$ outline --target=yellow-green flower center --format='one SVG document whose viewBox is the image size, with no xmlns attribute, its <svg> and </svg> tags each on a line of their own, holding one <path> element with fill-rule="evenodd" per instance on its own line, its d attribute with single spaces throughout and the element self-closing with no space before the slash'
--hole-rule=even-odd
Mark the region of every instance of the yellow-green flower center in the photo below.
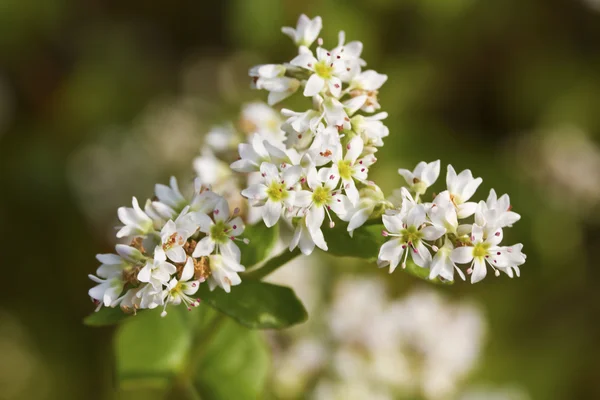
<svg viewBox="0 0 600 400">
<path fill-rule="evenodd" d="M 280 202 L 286 199 L 289 195 L 284 183 L 274 181 L 267 187 L 267 193 L 268 199 L 274 202 Z"/>
<path fill-rule="evenodd" d="M 228 238 L 227 231 L 229 230 L 229 226 L 223 221 L 218 221 L 213 225 L 211 226 L 210 231 L 210 237 L 217 243 L 221 244 L 226 242 Z"/>
<path fill-rule="evenodd" d="M 338 168 L 341 179 L 348 180 L 352 178 L 352 169 L 350 165 L 350 161 L 342 160 L 341 159 L 338 163 Z"/>
<path fill-rule="evenodd" d="M 327 204 L 331 201 L 332 197 L 331 192 L 330 194 L 329 190 L 324 187 L 317 187 L 314 191 L 312 196 L 312 200 L 314 204 L 318 206 L 322 206 Z"/>
<path fill-rule="evenodd" d="M 479 243 L 475 245 L 473 249 L 473 256 L 476 257 L 485 257 L 488 253 L 489 244 L 483 243 Z"/>
<path fill-rule="evenodd" d="M 423 236 L 423 234 L 414 226 L 410 226 L 406 229 L 404 229 L 399 233 L 401 234 L 402 242 L 407 243 L 411 243 L 415 245 L 419 243 L 419 242 Z"/>
<path fill-rule="evenodd" d="M 316 74 L 320 77 L 324 79 L 330 79 L 332 76 L 333 72 L 333 68 L 330 64 L 329 66 L 326 61 L 320 61 L 315 64 L 314 69 Z"/>
</svg>

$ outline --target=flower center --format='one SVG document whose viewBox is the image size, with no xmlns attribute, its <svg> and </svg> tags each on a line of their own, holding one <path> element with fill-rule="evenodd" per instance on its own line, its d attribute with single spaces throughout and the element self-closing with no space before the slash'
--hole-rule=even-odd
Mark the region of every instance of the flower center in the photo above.
<svg viewBox="0 0 600 400">
<path fill-rule="evenodd" d="M 348 180 L 352 178 L 352 170 L 350 165 L 350 161 L 342 160 L 338 162 L 338 168 L 341 179 Z"/>
<path fill-rule="evenodd" d="M 405 243 L 411 243 L 415 245 L 419 243 L 419 242 L 423 236 L 423 234 L 414 226 L 410 226 L 406 229 L 404 229 L 400 232 L 402 236 L 402 241 Z"/>
<path fill-rule="evenodd" d="M 267 195 L 269 199 L 274 202 L 280 202 L 288 197 L 288 192 L 284 184 L 279 182 L 273 181 L 267 189 Z"/>
<path fill-rule="evenodd" d="M 332 198 L 331 194 L 330 193 L 326 188 L 322 187 L 317 187 L 314 191 L 312 196 L 312 200 L 314 204 L 318 206 L 322 206 L 328 204 Z"/>
<path fill-rule="evenodd" d="M 488 253 L 489 244 L 483 243 L 479 243 L 475 245 L 473 249 L 473 256 L 481 258 L 486 256 Z"/>
<path fill-rule="evenodd" d="M 320 77 L 324 79 L 330 79 L 332 76 L 333 71 L 333 67 L 330 65 L 328 65 L 326 61 L 320 61 L 315 64 L 314 69 L 316 74 Z"/>
<path fill-rule="evenodd" d="M 226 242 L 228 238 L 227 231 L 229 230 L 229 226 L 223 221 L 218 221 L 210 227 L 210 237 L 217 243 L 221 244 Z"/>
</svg>

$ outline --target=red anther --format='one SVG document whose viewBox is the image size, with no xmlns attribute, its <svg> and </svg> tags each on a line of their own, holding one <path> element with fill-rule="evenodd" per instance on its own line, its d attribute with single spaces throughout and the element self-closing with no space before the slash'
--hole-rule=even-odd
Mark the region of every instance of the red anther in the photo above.
<svg viewBox="0 0 600 400">
<path fill-rule="evenodd" d="M 237 225 L 233 225 L 232 227 L 233 229 L 237 229 Z"/>
</svg>

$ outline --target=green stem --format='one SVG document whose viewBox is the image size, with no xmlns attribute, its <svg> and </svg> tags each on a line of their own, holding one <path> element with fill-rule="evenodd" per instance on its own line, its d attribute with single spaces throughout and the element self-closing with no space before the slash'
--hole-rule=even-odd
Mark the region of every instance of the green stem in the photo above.
<svg viewBox="0 0 600 400">
<path fill-rule="evenodd" d="M 257 269 L 244 273 L 243 274 L 243 278 L 248 279 L 252 279 L 259 280 L 263 278 L 272 272 L 283 266 L 296 257 L 301 254 L 300 250 L 297 248 L 292 251 L 284 250 L 283 252 L 267 261 L 263 266 Z"/>
</svg>

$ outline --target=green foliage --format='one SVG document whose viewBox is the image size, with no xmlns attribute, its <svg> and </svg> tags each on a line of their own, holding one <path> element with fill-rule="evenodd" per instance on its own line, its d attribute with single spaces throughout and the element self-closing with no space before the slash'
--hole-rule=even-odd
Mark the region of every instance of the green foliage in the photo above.
<svg viewBox="0 0 600 400">
<path fill-rule="evenodd" d="M 254 329 L 281 329 L 305 321 L 307 317 L 307 313 L 304 307 L 292 289 L 255 280 L 248 279 L 238 286 L 232 288 L 231 294 L 219 289 L 211 292 L 206 285 L 202 285 L 198 295 L 205 303 L 238 321 L 242 325 Z"/>
<path fill-rule="evenodd" d="M 328 244 L 328 253 L 338 256 L 344 256 L 361 258 L 373 263 L 378 259 L 379 247 L 389 239 L 383 236 L 382 231 L 386 228 L 381 224 L 377 224 L 365 225 L 355 230 L 352 238 L 346 233 L 347 224 L 339 222 L 333 229 L 324 229 L 325 238 Z M 454 282 L 448 281 L 443 281 L 438 278 L 431 280 L 429 278 L 429 269 L 417 266 L 409 257 L 407 260 L 406 267 L 403 271 L 413 276 L 423 280 L 437 284 L 451 284 Z"/>
<path fill-rule="evenodd" d="M 250 239 L 250 243 L 247 245 L 241 245 L 241 264 L 248 268 L 252 267 L 265 260 L 269 256 L 273 249 L 279 236 L 279 225 L 277 224 L 271 228 L 267 228 L 265 224 L 261 221 L 253 225 L 247 225 L 244 230 L 243 237 Z"/>
<path fill-rule="evenodd" d="M 88 316 L 84 318 L 84 324 L 90 326 L 96 327 L 113 325 L 127 319 L 131 315 L 124 312 L 118 307 L 114 308 L 106 307 L 102 307 L 98 312 L 94 312 Z"/>
<path fill-rule="evenodd" d="M 161 318 L 159 310 L 148 311 L 137 318 L 131 318 L 119 328 L 115 341 L 118 386 L 122 398 L 133 398 L 142 393 L 154 393 L 161 396 L 168 392 L 173 399 L 197 398 L 217 400 L 234 398 L 243 400 L 259 398 L 265 383 L 269 366 L 268 348 L 259 333 L 245 328 L 204 306 L 188 312 L 182 307 L 174 308 L 165 318 Z"/>
</svg>

